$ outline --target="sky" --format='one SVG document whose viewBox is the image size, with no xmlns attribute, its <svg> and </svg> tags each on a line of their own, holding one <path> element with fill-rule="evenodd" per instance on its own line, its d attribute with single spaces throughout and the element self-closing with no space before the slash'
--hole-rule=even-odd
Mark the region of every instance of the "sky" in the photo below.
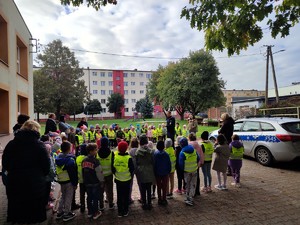
<svg viewBox="0 0 300 225">
<path fill-rule="evenodd" d="M 33 38 L 39 39 L 41 53 L 45 45 L 56 39 L 61 39 L 63 44 L 75 52 L 75 56 L 79 61 L 81 67 L 93 69 L 140 70 L 144 71 L 150 70 L 155 71 L 159 65 L 165 66 L 171 61 L 175 61 L 179 58 L 187 57 L 190 51 L 194 51 L 204 48 L 204 32 L 191 28 L 188 21 L 180 18 L 182 8 L 188 4 L 188 0 L 144 0 L 140 1 L 134 0 L 119 0 L 117 5 L 108 5 L 97 11 L 90 7 L 83 6 L 77 7 L 60 5 L 60 0 L 50 0 L 34 1 L 34 5 L 31 0 L 14 0 L 31 33 Z M 300 82 L 299 74 L 300 66 L 299 60 L 300 56 L 300 23 L 291 29 L 289 37 L 273 39 L 268 29 L 264 29 L 264 39 L 237 55 L 228 58 L 227 52 L 212 51 L 219 68 L 220 76 L 226 83 L 225 89 L 247 90 L 251 89 L 260 90 L 265 90 L 266 62 L 266 49 L 265 45 L 273 45 L 274 61 L 278 87 L 288 86 L 295 82 Z M 274 84 L 270 67 L 269 74 L 269 88 L 273 88 Z M 103 54 L 99 53 L 105 53 L 123 55 L 132 55 L 143 56 L 137 58 Z M 146 57 L 159 57 L 158 59 L 141 58 Z"/>
</svg>

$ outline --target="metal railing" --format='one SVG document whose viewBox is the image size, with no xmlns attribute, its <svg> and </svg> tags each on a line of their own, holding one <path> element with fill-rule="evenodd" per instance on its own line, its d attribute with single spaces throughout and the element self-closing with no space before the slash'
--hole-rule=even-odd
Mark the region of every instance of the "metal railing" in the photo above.
<svg viewBox="0 0 300 225">
<path fill-rule="evenodd" d="M 260 109 L 258 110 L 264 114 L 262 115 L 271 115 L 275 117 L 295 117 L 299 119 L 300 119 L 300 106 L 296 107 L 290 107 L 272 108 Z"/>
</svg>

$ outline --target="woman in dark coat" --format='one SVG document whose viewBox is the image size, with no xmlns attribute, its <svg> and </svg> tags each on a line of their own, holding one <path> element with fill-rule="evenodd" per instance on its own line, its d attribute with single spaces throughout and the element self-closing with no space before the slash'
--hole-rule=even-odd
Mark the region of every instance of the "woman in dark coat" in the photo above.
<svg viewBox="0 0 300 225">
<path fill-rule="evenodd" d="M 7 217 L 8 222 L 25 224 L 36 223 L 40 223 L 46 220 L 46 210 L 45 203 L 46 183 L 45 176 L 49 173 L 50 165 L 50 161 L 44 143 L 39 141 L 40 133 L 39 134 L 40 125 L 34 121 L 26 121 L 21 128 L 15 135 L 15 138 L 7 144 L 4 150 L 2 158 L 2 163 L 4 174 L 6 177 L 6 189 L 8 202 Z"/>
</svg>

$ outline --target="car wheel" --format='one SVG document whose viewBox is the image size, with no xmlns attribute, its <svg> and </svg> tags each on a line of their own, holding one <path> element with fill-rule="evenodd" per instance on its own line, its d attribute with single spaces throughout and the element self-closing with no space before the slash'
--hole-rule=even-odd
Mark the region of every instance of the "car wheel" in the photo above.
<svg viewBox="0 0 300 225">
<path fill-rule="evenodd" d="M 267 148 L 263 147 L 259 147 L 256 151 L 256 160 L 261 164 L 265 166 L 270 166 L 272 162 L 273 158 L 272 154 L 270 152 Z"/>
</svg>

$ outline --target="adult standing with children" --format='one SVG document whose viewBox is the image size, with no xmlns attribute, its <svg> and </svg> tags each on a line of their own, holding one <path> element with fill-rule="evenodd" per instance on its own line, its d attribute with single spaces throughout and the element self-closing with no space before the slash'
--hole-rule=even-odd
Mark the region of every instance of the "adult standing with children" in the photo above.
<svg viewBox="0 0 300 225">
<path fill-rule="evenodd" d="M 45 134 L 48 134 L 50 132 L 56 132 L 57 130 L 56 119 L 56 115 L 54 113 L 50 113 L 46 122 L 45 130 Z"/>
<path fill-rule="evenodd" d="M 46 207 L 45 203 L 46 187 L 46 176 L 49 172 L 50 168 L 50 161 L 44 143 L 39 141 L 40 135 L 40 126 L 37 122 L 28 120 L 23 125 L 19 131 L 15 134 L 15 138 L 7 144 L 4 150 L 2 160 L 3 169 L 8 179 L 6 185 L 8 203 L 7 216 L 7 221 L 13 223 L 27 224 L 34 223 L 40 223 L 46 220 Z"/>
<path fill-rule="evenodd" d="M 165 113 L 166 117 L 166 122 L 167 134 L 167 138 L 171 138 L 172 142 L 173 143 L 174 143 L 175 133 L 176 133 L 175 130 L 175 118 L 171 115 L 171 111 L 167 111 L 169 112 Z"/>
</svg>

